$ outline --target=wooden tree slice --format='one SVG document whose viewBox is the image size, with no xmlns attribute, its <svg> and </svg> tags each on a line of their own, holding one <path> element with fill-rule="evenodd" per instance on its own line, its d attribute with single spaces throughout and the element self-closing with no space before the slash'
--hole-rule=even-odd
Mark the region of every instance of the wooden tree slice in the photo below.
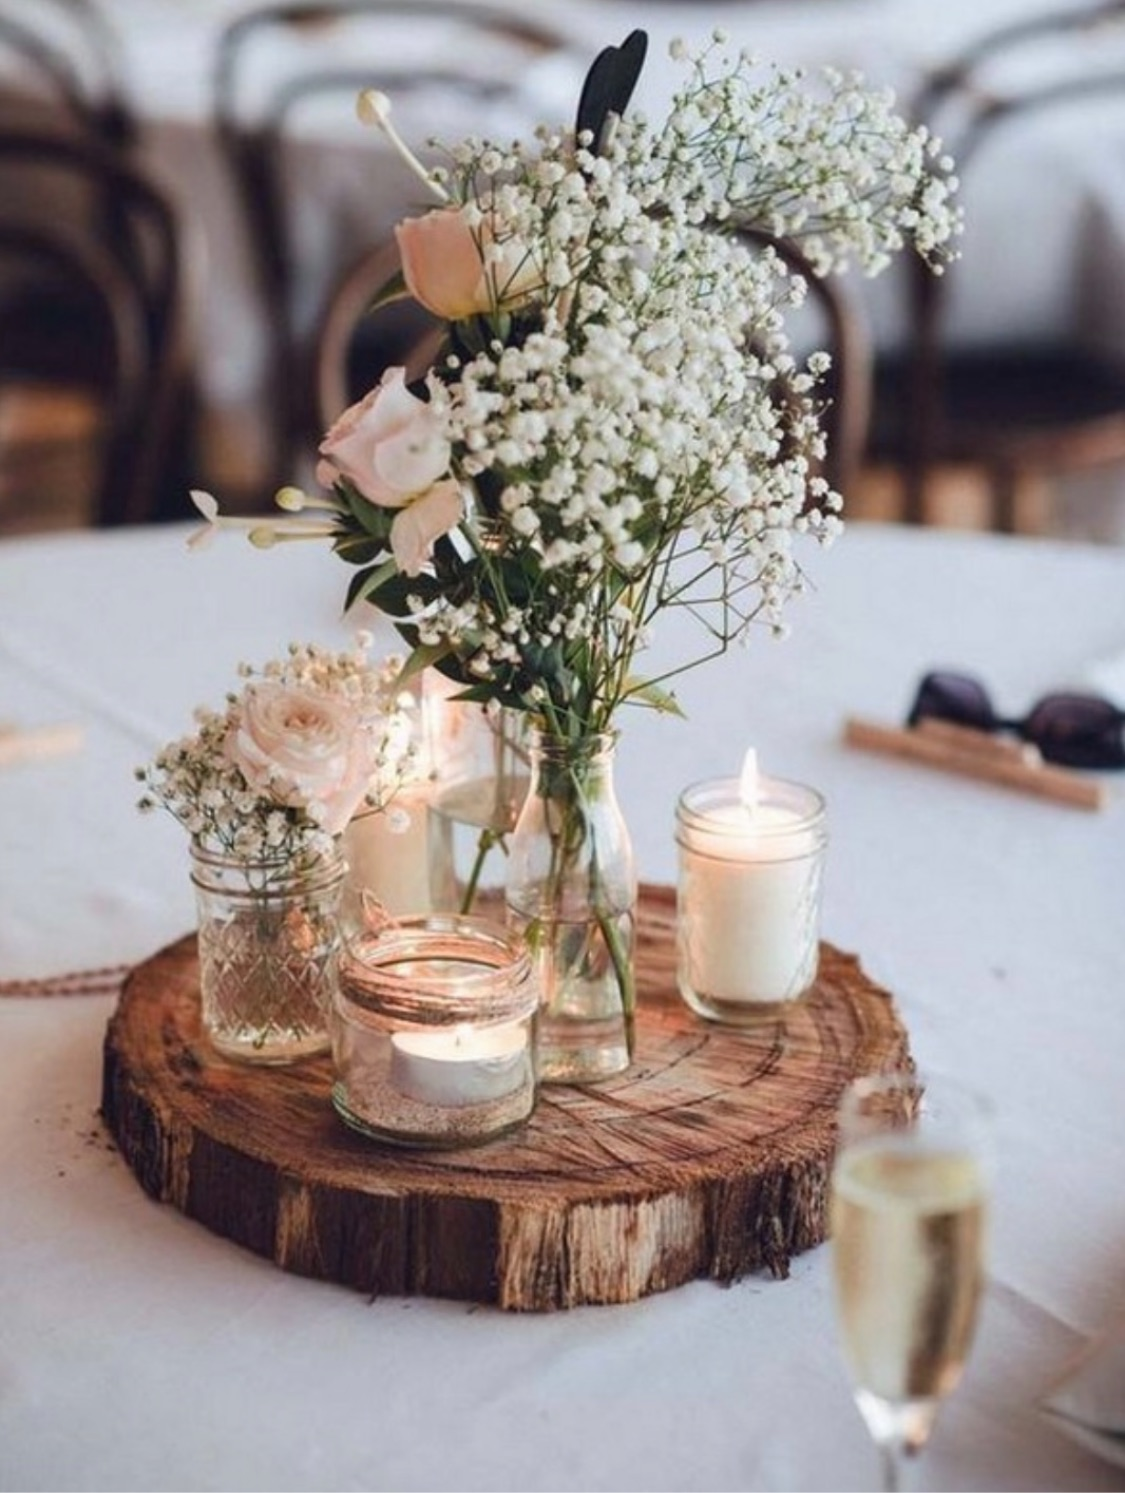
<svg viewBox="0 0 1125 1493">
<path fill-rule="evenodd" d="M 106 1033 L 102 1107 L 107 1124 L 146 1192 L 288 1270 L 379 1294 L 417 1294 L 472 1300 L 526 1311 L 631 1301 L 703 1276 L 726 1282 L 763 1269 L 783 1278 L 792 1257 L 824 1239 L 835 1107 L 846 1081 L 864 1072 L 911 1066 L 907 1036 L 889 995 L 866 979 L 856 958 L 824 943 L 816 988 L 783 1016 L 747 1030 L 704 1022 L 684 1006 L 675 984 L 675 892 L 646 886 L 639 902 L 638 1053 L 629 1072 L 591 1088 L 544 1087 L 532 1120 L 516 1133 L 464 1151 L 412 1152 L 381 1145 L 347 1129 L 330 1104 L 331 1060 L 323 1055 L 281 1069 L 245 1066 L 216 1054 L 201 1029 L 195 937 L 187 936 L 133 970 Z"/>
</svg>

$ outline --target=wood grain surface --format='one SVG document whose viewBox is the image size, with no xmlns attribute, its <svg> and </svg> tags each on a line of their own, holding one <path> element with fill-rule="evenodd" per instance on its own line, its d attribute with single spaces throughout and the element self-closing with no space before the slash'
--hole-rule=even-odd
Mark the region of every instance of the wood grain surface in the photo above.
<svg viewBox="0 0 1125 1493">
<path fill-rule="evenodd" d="M 704 1022 L 686 1008 L 675 987 L 675 890 L 645 886 L 639 908 L 637 1054 L 628 1072 L 592 1088 L 543 1087 L 532 1119 L 518 1132 L 470 1149 L 421 1153 L 382 1145 L 347 1129 L 330 1104 L 331 1059 L 323 1055 L 281 1068 L 243 1065 L 215 1053 L 201 1029 L 195 936 L 189 935 L 132 970 L 105 1035 L 102 1110 L 109 1129 L 144 1189 L 219 1234 L 295 1272 L 378 1294 L 440 1296 L 532 1311 L 631 1301 L 703 1276 L 727 1283 L 758 1270 L 784 1277 L 791 1258 L 825 1238 L 835 1107 L 845 1083 L 856 1074 L 911 1065 L 907 1036 L 889 994 L 868 981 L 855 957 L 822 943 L 819 980 L 805 1000 L 749 1029 Z"/>
</svg>

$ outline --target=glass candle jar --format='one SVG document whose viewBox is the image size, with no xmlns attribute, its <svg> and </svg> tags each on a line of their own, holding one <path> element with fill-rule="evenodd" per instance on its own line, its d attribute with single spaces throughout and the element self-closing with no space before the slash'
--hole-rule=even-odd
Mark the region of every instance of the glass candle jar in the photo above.
<svg viewBox="0 0 1125 1493">
<path fill-rule="evenodd" d="M 818 970 L 822 873 L 827 841 L 825 805 L 820 793 L 801 784 L 763 777 L 752 804 L 744 801 L 738 779 L 719 779 L 692 785 L 681 795 L 676 808 L 676 838 L 679 850 L 677 901 L 677 973 L 679 989 L 689 1007 L 705 1018 L 736 1024 L 751 1022 L 808 993 Z"/>
<path fill-rule="evenodd" d="M 406 1146 L 446 1148 L 481 1143 L 521 1125 L 531 1115 L 536 1099 L 532 1024 L 539 1000 L 524 942 L 479 918 L 434 915 L 404 919 L 356 935 L 342 960 L 332 1023 L 333 1052 L 336 1076 L 331 1099 L 341 1118 L 352 1128 L 380 1140 Z"/>
</svg>

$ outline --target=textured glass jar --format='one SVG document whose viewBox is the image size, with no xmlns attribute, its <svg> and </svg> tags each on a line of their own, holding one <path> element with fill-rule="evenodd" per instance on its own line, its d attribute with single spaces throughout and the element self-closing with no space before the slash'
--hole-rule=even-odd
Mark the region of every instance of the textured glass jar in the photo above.
<svg viewBox="0 0 1125 1493">
<path fill-rule="evenodd" d="M 338 849 L 309 862 L 249 861 L 192 847 L 191 861 L 197 908 L 202 1024 L 213 1045 L 226 1056 L 253 1063 L 280 1064 L 325 1050 L 329 1044 L 327 1024 L 341 943 L 340 909 L 347 867 Z"/>
<path fill-rule="evenodd" d="M 436 915 L 403 919 L 356 934 L 343 957 L 331 1023 L 335 1076 L 332 1105 L 349 1126 L 374 1138 L 405 1146 L 447 1148 L 477 1144 L 516 1128 L 531 1116 L 536 1097 L 532 1030 L 539 999 L 525 945 L 502 929 L 481 919 Z"/>
<path fill-rule="evenodd" d="M 627 1069 L 633 1054 L 635 1022 L 634 956 L 637 886 L 630 835 L 615 794 L 613 773 L 616 737 L 608 732 L 570 741 L 533 729 L 530 738 L 532 780 L 510 842 L 506 894 L 508 923 L 527 940 L 540 988 L 541 1007 L 537 1033 L 537 1071 L 542 1082 L 584 1083 L 606 1078 Z"/>
<path fill-rule="evenodd" d="M 677 979 L 684 1001 L 700 1016 L 733 1024 L 745 1024 L 772 1013 L 809 992 L 818 971 L 822 875 L 827 841 L 825 803 L 814 789 L 779 779 L 763 778 L 753 807 L 743 803 L 737 779 L 719 779 L 692 785 L 681 796 L 676 808 L 676 839 L 680 850 L 677 901 Z"/>
</svg>

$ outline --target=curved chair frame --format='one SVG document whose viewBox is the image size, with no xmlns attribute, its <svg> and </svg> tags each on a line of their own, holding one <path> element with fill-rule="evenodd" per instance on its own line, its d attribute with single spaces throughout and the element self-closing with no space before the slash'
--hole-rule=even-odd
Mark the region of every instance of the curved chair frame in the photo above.
<svg viewBox="0 0 1125 1493">
<path fill-rule="evenodd" d="M 391 84 L 397 89 L 438 84 L 487 94 L 510 92 L 519 85 L 510 76 L 492 84 L 448 68 L 436 67 L 409 75 L 374 67 L 318 68 L 283 78 L 248 119 L 240 105 L 251 48 L 262 34 L 277 29 L 300 31 L 363 18 L 449 19 L 516 42 L 536 55 L 567 48 L 566 36 L 532 17 L 475 0 L 329 0 L 325 3 L 282 2 L 250 10 L 232 21 L 220 38 L 214 82 L 214 106 L 219 139 L 244 213 L 261 291 L 263 319 L 270 345 L 271 388 L 266 392 L 276 431 L 270 486 L 287 480 L 296 454 L 319 433 L 310 389 L 315 388 L 314 354 L 294 325 L 292 303 L 300 268 L 294 261 L 283 175 L 283 158 L 287 129 L 295 106 L 311 98 Z"/>
<path fill-rule="evenodd" d="M 970 425 L 955 420 L 947 400 L 947 380 L 956 376 L 957 360 L 942 344 L 954 267 L 937 277 L 918 259 L 908 269 L 910 336 L 906 359 L 897 381 L 904 399 L 898 439 L 904 489 L 904 519 L 910 523 L 924 523 L 929 476 L 940 462 L 977 462 L 989 470 L 994 527 L 1003 533 L 1015 530 L 1019 472 L 1077 470 L 1125 460 L 1125 369 L 1119 379 L 1107 377 L 1097 406 L 1040 429 L 1031 417 L 1014 420 L 1010 411 L 989 413 L 986 401 L 980 403 L 981 416 Z M 931 76 L 920 92 L 913 111 L 915 119 L 940 133 L 939 117 L 956 100 L 965 111 L 956 140 L 948 142 L 962 179 L 992 142 L 996 130 L 1013 121 L 1112 92 L 1125 99 L 1125 72 L 1069 77 L 1004 94 L 980 82 L 979 70 L 1012 48 L 1060 34 L 1080 33 L 1125 18 L 1125 0 L 1105 0 L 1074 12 L 1044 14 L 993 30 Z M 1067 365 L 1060 365 L 1060 378 L 1066 378 Z"/>
<path fill-rule="evenodd" d="M 109 458 L 96 502 L 96 523 L 107 525 L 140 522 L 158 515 L 159 481 L 184 384 L 180 232 L 175 212 L 163 189 L 114 151 L 79 136 L 0 128 L 0 165 L 55 172 L 61 181 L 84 185 L 115 200 L 133 230 L 126 244 L 84 235 L 62 222 L 47 223 L 6 212 L 0 214 L 9 243 L 42 243 L 49 264 L 73 271 L 81 288 L 93 291 L 104 305 L 114 331 L 117 383 Z M 0 362 L 11 353 L 0 338 Z"/>
</svg>

